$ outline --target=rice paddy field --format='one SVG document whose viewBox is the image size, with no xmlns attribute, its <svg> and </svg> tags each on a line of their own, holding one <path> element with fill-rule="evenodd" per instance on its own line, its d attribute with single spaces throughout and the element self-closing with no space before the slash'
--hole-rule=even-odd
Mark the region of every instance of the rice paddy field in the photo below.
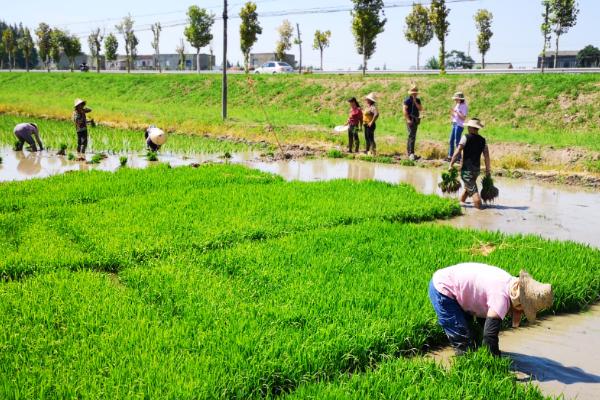
<svg viewBox="0 0 600 400">
<path fill-rule="evenodd" d="M 516 273 L 523 267 L 539 280 L 553 283 L 556 298 L 550 313 L 580 310 L 600 298 L 600 251 L 569 242 L 553 242 L 530 236 L 510 236 L 450 228 L 434 223 L 461 213 L 459 204 L 453 199 L 419 194 L 411 186 L 343 180 L 313 183 L 291 182 L 240 166 L 207 164 L 199 168 L 158 166 L 143 170 L 122 168 L 115 172 L 76 172 L 40 180 L 0 183 L 0 398 L 153 398 L 201 399 L 292 398 L 333 399 L 428 398 L 507 398 L 538 399 L 544 397 L 534 386 L 517 384 L 506 359 L 492 359 L 485 351 L 469 354 L 446 369 L 420 357 L 425 350 L 446 342 L 427 297 L 427 284 L 435 269 L 463 261 L 482 261 Z"/>
</svg>

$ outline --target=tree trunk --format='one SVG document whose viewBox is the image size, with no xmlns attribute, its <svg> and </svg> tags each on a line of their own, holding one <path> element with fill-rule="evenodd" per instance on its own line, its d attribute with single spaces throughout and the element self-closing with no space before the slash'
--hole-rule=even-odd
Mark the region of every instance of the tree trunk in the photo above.
<svg viewBox="0 0 600 400">
<path fill-rule="evenodd" d="M 560 35 L 557 35 L 556 38 L 556 45 L 554 61 L 554 69 L 558 68 L 557 67 L 557 63 L 559 48 L 559 43 Z"/>
<path fill-rule="evenodd" d="M 249 72 L 249 52 L 245 52 L 247 53 L 244 53 L 244 57 L 245 73 L 248 74 Z"/>
<path fill-rule="evenodd" d="M 363 76 L 366 76 L 367 64 L 367 58 L 363 50 Z"/>
<path fill-rule="evenodd" d="M 323 48 L 321 48 L 320 51 L 320 68 L 322 72 L 323 70 Z"/>
<path fill-rule="evenodd" d="M 299 74 L 302 74 L 302 46 L 301 35 L 299 25 L 297 22 L 297 33 L 298 37 L 299 55 Z"/>
<path fill-rule="evenodd" d="M 99 50 L 96 56 L 96 67 L 97 73 L 100 73 L 100 59 Z"/>
<path fill-rule="evenodd" d="M 419 46 L 417 46 L 417 71 L 420 70 L 420 51 L 421 47 Z"/>
<path fill-rule="evenodd" d="M 26 71 L 28 72 L 30 71 L 29 62 L 29 55 L 26 55 L 25 57 Z"/>
<path fill-rule="evenodd" d="M 440 65 L 440 74 L 445 74 L 446 72 L 445 59 L 445 40 L 441 40 L 440 43 L 439 59 Z"/>
<path fill-rule="evenodd" d="M 222 116 L 223 120 L 227 120 L 228 93 L 227 70 L 227 47 L 228 42 L 227 29 L 228 25 L 227 0 L 224 0 L 223 23 L 223 66 L 222 89 Z"/>
<path fill-rule="evenodd" d="M 12 70 L 12 66 L 10 52 L 8 55 L 9 71 L 10 73 Z"/>
<path fill-rule="evenodd" d="M 196 58 L 197 64 L 197 72 L 199 75 L 201 70 L 200 65 L 200 48 L 197 48 Z"/>
<path fill-rule="evenodd" d="M 485 53 L 482 53 L 482 70 L 485 70 Z"/>
</svg>

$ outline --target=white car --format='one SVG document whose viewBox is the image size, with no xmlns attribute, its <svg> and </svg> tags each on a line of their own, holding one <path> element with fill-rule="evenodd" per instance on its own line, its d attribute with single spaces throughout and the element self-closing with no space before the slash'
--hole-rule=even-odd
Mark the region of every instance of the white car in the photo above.
<svg viewBox="0 0 600 400">
<path fill-rule="evenodd" d="M 267 74 L 288 73 L 292 73 L 294 70 L 288 63 L 276 61 L 270 61 L 265 63 L 260 67 L 255 70 L 255 74 Z"/>
</svg>

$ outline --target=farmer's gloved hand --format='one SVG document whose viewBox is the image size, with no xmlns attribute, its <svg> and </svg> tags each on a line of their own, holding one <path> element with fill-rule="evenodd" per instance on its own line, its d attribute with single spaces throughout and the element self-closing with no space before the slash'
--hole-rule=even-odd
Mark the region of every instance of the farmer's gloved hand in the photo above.
<svg viewBox="0 0 600 400">
<path fill-rule="evenodd" d="M 499 344 L 499 340 L 498 336 L 501 328 L 502 323 L 502 319 L 492 318 L 487 317 L 485 321 L 484 327 L 483 338 L 483 345 L 488 347 L 492 355 L 496 356 L 500 356 Z"/>
</svg>

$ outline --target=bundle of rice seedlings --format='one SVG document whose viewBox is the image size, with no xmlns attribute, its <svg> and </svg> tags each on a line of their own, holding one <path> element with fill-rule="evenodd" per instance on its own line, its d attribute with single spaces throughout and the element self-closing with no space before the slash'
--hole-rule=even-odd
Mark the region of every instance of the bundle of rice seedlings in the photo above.
<svg viewBox="0 0 600 400">
<path fill-rule="evenodd" d="M 152 162 L 154 161 L 158 161 L 158 156 L 156 152 L 150 151 L 147 154 L 147 160 Z"/>
<path fill-rule="evenodd" d="M 101 161 L 103 159 L 101 154 L 94 154 L 91 159 L 89 163 L 92 164 L 99 164 Z"/>
<path fill-rule="evenodd" d="M 121 167 L 125 167 L 128 161 L 128 157 L 126 156 L 121 156 L 119 159 L 120 165 Z"/>
<path fill-rule="evenodd" d="M 57 155 L 63 156 L 67 154 L 66 153 L 67 145 L 65 143 L 61 143 L 58 150 Z"/>
<path fill-rule="evenodd" d="M 494 185 L 493 178 L 492 180 L 491 176 L 486 174 L 482 181 L 481 198 L 484 203 L 493 203 L 499 195 L 499 190 Z"/>
<path fill-rule="evenodd" d="M 460 190 L 461 184 L 458 179 L 458 171 L 455 167 L 450 170 L 442 173 L 442 182 L 439 183 L 439 186 L 443 193 L 455 193 Z"/>
<path fill-rule="evenodd" d="M 75 160 L 76 158 L 75 154 L 71 152 L 70 152 L 67 157 L 68 160 L 71 161 Z"/>
</svg>

